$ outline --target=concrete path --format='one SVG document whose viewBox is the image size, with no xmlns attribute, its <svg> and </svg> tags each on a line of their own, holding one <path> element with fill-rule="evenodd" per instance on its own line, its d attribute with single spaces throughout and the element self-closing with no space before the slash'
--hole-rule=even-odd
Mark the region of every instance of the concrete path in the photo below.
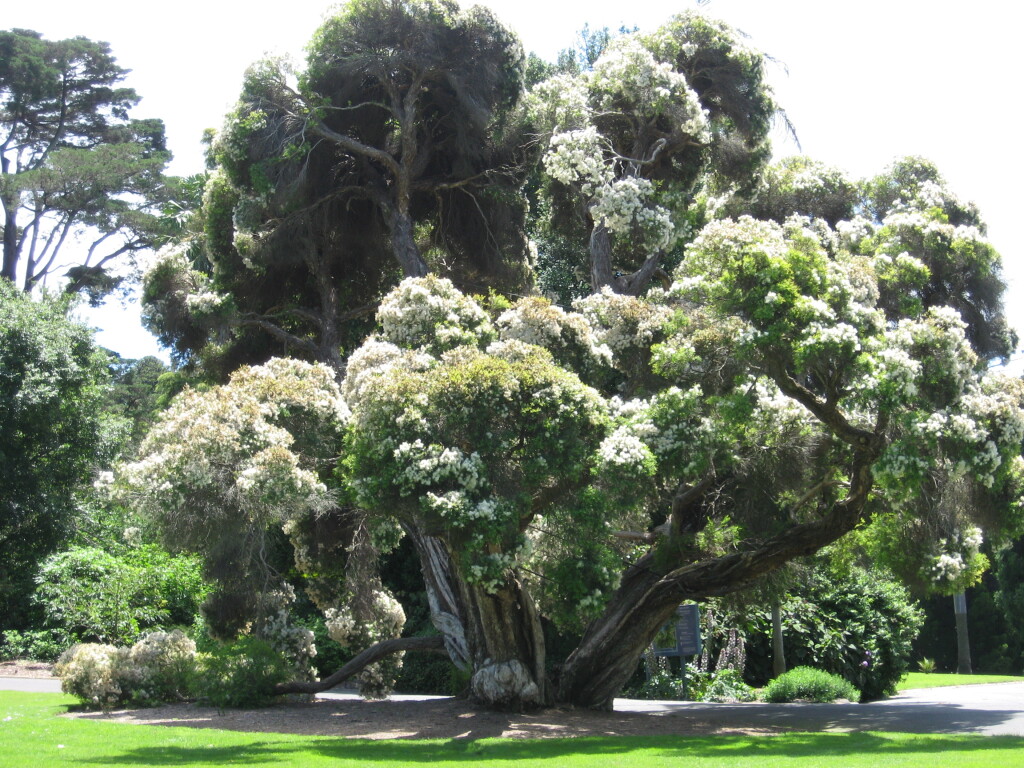
<svg viewBox="0 0 1024 768">
<path fill-rule="evenodd" d="M 946 687 L 905 691 L 890 699 L 864 704 L 725 704 L 686 702 L 663 702 L 621 699 L 615 701 L 615 711 L 654 713 L 664 717 L 683 716 L 717 721 L 723 726 L 772 729 L 782 727 L 787 729 L 816 732 L 831 731 L 885 731 L 946 734 L 1005 735 L 1024 737 L 1024 682 Z M 60 692 L 60 681 L 48 679 L 0 677 L 0 689 L 36 692 Z M 359 698 L 355 693 L 320 693 L 323 698 L 343 700 Z M 390 698 L 399 701 L 424 700 L 444 697 L 394 695 Z"/>
<path fill-rule="evenodd" d="M 61 684 L 58 679 L 48 678 L 4 677 L 0 677 L 0 690 L 21 691 L 42 693 L 61 692 Z"/>
<path fill-rule="evenodd" d="M 703 716 L 727 727 L 778 728 L 812 731 L 886 731 L 943 734 L 1008 735 L 1024 737 L 1024 682 L 946 687 L 905 691 L 890 699 L 864 704 L 722 704 L 687 702 L 657 702 L 616 699 L 615 711 L 658 712 L 670 717 L 674 715 Z"/>
</svg>

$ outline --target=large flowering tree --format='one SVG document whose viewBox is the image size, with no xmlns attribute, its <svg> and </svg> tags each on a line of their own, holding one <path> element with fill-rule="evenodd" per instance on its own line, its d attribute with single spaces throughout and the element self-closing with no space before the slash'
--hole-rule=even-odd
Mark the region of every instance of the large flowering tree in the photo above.
<svg viewBox="0 0 1024 768">
<path fill-rule="evenodd" d="M 281 372 L 281 382 L 316 377 L 321 395 L 275 411 L 291 390 L 258 389 L 239 413 L 285 429 L 253 427 L 251 448 L 218 426 L 210 433 L 209 456 L 232 451 L 222 463 L 204 465 L 184 437 L 210 421 L 193 417 L 227 392 L 195 394 L 151 438 L 139 481 L 156 515 L 175 516 L 197 531 L 226 512 L 246 526 L 285 525 L 334 632 L 356 644 L 400 631 L 387 599 L 363 598 L 364 632 L 346 604 L 372 556 L 408 535 L 418 552 L 433 621 L 452 660 L 471 674 L 473 695 L 489 705 L 520 708 L 556 701 L 608 708 L 655 634 L 681 602 L 728 594 L 876 519 L 906 531 L 928 515 L 928 532 L 952 531 L 928 563 L 935 572 L 952 573 L 955 546 L 977 549 L 971 516 L 980 511 L 987 535 L 1020 527 L 1024 385 L 985 370 L 1015 343 L 1000 313 L 1000 265 L 974 209 L 955 200 L 929 165 L 909 160 L 862 187 L 811 161 L 791 161 L 753 180 L 767 149 L 762 140 L 774 107 L 762 84 L 762 61 L 722 26 L 683 15 L 652 37 L 620 40 L 586 73 L 539 85 L 527 103 L 534 125 L 545 126 L 543 156 L 552 215 L 589 242 L 594 293 L 564 308 L 537 297 L 477 300 L 434 275 L 409 277 L 386 296 L 376 312 L 376 329 L 347 359 L 337 392 L 322 373 Z M 359 511 L 352 531 L 330 531 L 314 513 L 331 442 L 340 459 L 331 479 L 345 508 Z M 549 674 L 540 619 L 545 615 L 582 638 L 555 675 Z M 712 220 L 695 235 L 684 233 L 689 203 L 703 185 L 710 193 L 701 205 Z M 644 290 L 672 247 L 682 259 L 660 288 Z M 326 406 L 337 429 L 329 435 L 315 419 L 291 420 Z M 368 650 L 366 662 L 407 646 L 391 639 Z M 632 272 L 616 274 L 614 259 L 633 253 Z"/>
<path fill-rule="evenodd" d="M 412 536 L 421 557 L 433 618 L 454 661 L 472 671 L 473 691 L 482 701 L 503 706 L 531 706 L 554 700 L 604 708 L 634 670 L 640 653 L 679 603 L 736 591 L 792 559 L 816 551 L 873 518 L 911 514 L 938 474 L 953 474 L 1003 525 L 1014 525 L 1021 479 L 1024 388 L 1015 380 L 983 372 L 959 314 L 948 306 L 923 308 L 892 321 L 879 301 L 887 261 L 839 248 L 799 218 L 784 225 L 743 217 L 712 222 L 691 245 L 670 289 L 640 299 L 604 292 L 587 298 L 570 313 L 534 299 L 521 300 L 491 321 L 479 305 L 437 278 L 405 281 L 381 306 L 378 331 L 351 357 L 347 381 L 353 413 L 345 448 L 345 477 L 361 507 Z M 545 674 L 540 614 L 583 630 L 583 639 L 553 681 Z"/>
</svg>

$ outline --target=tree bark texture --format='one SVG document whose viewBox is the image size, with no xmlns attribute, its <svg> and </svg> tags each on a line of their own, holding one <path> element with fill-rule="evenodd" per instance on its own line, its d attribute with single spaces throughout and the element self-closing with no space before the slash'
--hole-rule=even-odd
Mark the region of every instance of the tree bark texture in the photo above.
<svg viewBox="0 0 1024 768">
<path fill-rule="evenodd" d="M 779 599 L 774 599 L 771 607 L 772 625 L 773 670 L 773 676 L 778 677 L 786 672 L 786 666 L 784 646 L 783 626 L 781 606 Z"/>
<path fill-rule="evenodd" d="M 362 672 L 366 667 L 394 653 L 409 651 L 426 651 L 443 652 L 444 648 L 441 637 L 423 637 L 394 638 L 377 643 L 361 652 L 347 663 L 342 668 L 326 678 L 317 682 L 295 681 L 279 684 L 274 689 L 274 694 L 291 694 L 295 693 L 308 694 L 323 692 L 340 684 Z"/>
<path fill-rule="evenodd" d="M 392 250 L 396 260 L 401 268 L 405 277 L 425 277 L 428 273 L 428 268 L 415 243 L 413 219 L 407 210 L 403 210 L 401 205 L 393 205 L 388 212 L 387 221 L 392 243 Z"/>
<path fill-rule="evenodd" d="M 848 496 L 834 505 L 831 511 L 819 520 L 793 526 L 783 533 L 741 551 L 714 558 L 671 567 L 660 561 L 672 558 L 653 549 L 625 572 L 620 587 L 610 600 L 603 615 L 588 627 L 580 644 L 567 659 L 558 682 L 557 700 L 595 709 L 611 709 L 614 698 L 632 674 L 644 650 L 678 605 L 685 601 L 696 601 L 737 591 L 796 557 L 811 554 L 850 531 L 861 521 L 872 484 L 871 465 L 881 451 L 884 442 L 879 438 L 855 453 Z M 659 546 L 672 546 L 670 537 Z"/>
<path fill-rule="evenodd" d="M 612 264 L 612 247 L 610 234 L 603 224 L 593 224 L 590 239 L 591 285 L 596 293 L 606 286 L 610 287 L 615 293 L 634 296 L 640 295 L 659 272 L 659 254 L 653 254 L 647 257 L 639 269 L 631 274 L 619 274 L 614 271 Z"/>
<path fill-rule="evenodd" d="M 972 665 L 968 629 L 966 597 L 962 591 L 953 596 L 955 617 L 957 645 L 957 657 L 958 661 L 957 674 L 972 675 Z"/>
<path fill-rule="evenodd" d="M 471 672 L 471 693 L 476 700 L 488 706 L 500 709 L 523 710 L 543 705 L 549 701 L 549 690 L 545 676 L 545 651 L 539 612 L 522 582 L 512 576 L 492 594 L 466 580 L 448 543 L 413 524 L 407 524 L 406 528 L 419 555 L 433 623 L 444 639 L 445 646 L 455 666 Z"/>
</svg>

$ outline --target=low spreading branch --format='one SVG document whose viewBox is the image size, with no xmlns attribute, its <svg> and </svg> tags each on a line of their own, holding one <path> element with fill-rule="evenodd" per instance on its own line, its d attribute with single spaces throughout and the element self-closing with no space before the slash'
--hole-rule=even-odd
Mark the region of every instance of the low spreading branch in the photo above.
<svg viewBox="0 0 1024 768">
<path fill-rule="evenodd" d="M 342 683 L 360 673 L 368 666 L 392 654 L 405 651 L 417 651 L 444 652 L 444 642 L 441 636 L 421 637 L 395 638 L 380 642 L 364 650 L 333 674 L 317 682 L 293 681 L 275 686 L 274 693 L 278 695 L 296 693 L 313 694 L 325 691 Z"/>
</svg>

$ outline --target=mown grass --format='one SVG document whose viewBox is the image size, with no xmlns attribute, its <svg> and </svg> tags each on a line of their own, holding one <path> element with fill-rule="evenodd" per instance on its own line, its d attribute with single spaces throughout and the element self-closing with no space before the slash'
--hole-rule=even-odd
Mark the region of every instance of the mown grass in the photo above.
<svg viewBox="0 0 1024 768">
<path fill-rule="evenodd" d="M 0 692 L 0 764 L 6 768 L 48 768 L 52 766 L 190 766 L 255 765 L 276 768 L 280 766 L 331 766 L 337 768 L 412 766 L 494 766 L 515 764 L 516 768 L 588 767 L 655 768 L 684 765 L 688 768 L 814 768 L 818 766 L 924 768 L 955 763 L 960 768 L 1007 768 L 1024 764 L 1024 739 L 1011 737 L 943 736 L 882 733 L 808 733 L 761 737 L 596 737 L 543 740 L 484 739 L 476 740 L 378 741 L 252 733 L 177 727 L 147 726 L 58 718 L 74 700 L 64 695 Z"/>
<path fill-rule="evenodd" d="M 926 688 L 1008 682 L 1019 682 L 1024 681 L 1024 677 L 1003 675 L 987 675 L 983 674 L 965 675 L 941 673 L 915 673 L 911 672 L 906 675 L 897 686 L 898 690 L 921 689 Z"/>
</svg>

